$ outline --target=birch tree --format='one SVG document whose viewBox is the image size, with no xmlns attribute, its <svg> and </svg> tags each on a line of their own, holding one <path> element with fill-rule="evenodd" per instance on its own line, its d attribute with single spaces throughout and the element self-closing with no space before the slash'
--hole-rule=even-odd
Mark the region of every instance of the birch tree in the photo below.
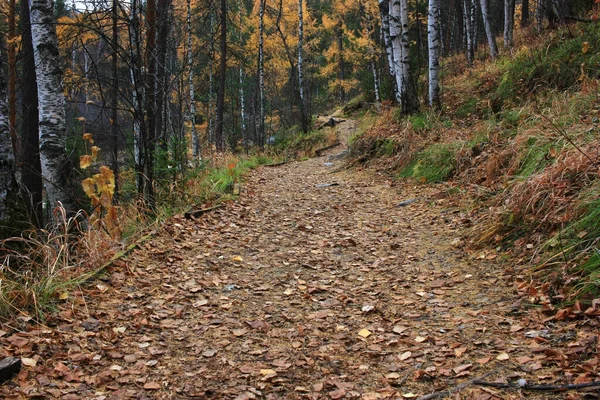
<svg viewBox="0 0 600 400">
<path fill-rule="evenodd" d="M 401 56 L 402 56 L 401 25 L 400 19 L 401 7 L 400 0 L 391 0 L 389 3 L 389 9 L 388 13 L 389 19 L 389 35 L 391 44 L 392 66 L 391 68 L 396 85 L 396 101 L 400 103 L 401 101 L 401 94 L 403 86 L 402 78 L 403 74 L 401 70 L 402 64 Z"/>
<path fill-rule="evenodd" d="M 439 81 L 439 66 L 440 44 L 440 25 L 439 21 L 440 5 L 440 0 L 429 0 L 428 15 L 428 41 L 429 63 L 429 79 L 428 83 L 429 105 L 436 108 L 441 109 Z"/>
<path fill-rule="evenodd" d="M 401 22 L 401 60 L 400 64 L 401 79 L 400 92 L 402 112 L 405 114 L 411 114 L 419 110 L 419 103 L 417 97 L 416 88 L 411 76 L 410 55 L 409 49 L 410 47 L 408 14 L 408 0 L 400 0 L 401 6 L 400 20 Z"/>
<path fill-rule="evenodd" d="M 11 217 L 10 199 L 18 196 L 18 190 L 15 178 L 15 160 L 9 125 L 9 119 L 7 101 L 7 83 L 2 68 L 0 68 L 0 223 L 6 223 Z"/>
<path fill-rule="evenodd" d="M 199 140 L 196 128 L 196 121 L 195 116 L 196 112 L 195 101 L 194 70 L 193 55 L 193 51 L 192 47 L 193 43 L 192 39 L 191 10 L 191 0 L 186 0 L 187 8 L 186 22 L 187 44 L 187 66 L 189 70 L 188 74 L 189 96 L 189 113 L 188 120 L 191 126 L 191 134 L 192 154 L 194 161 L 201 159 L 200 154 L 200 149 Z"/>
<path fill-rule="evenodd" d="M 504 48 L 511 48 L 513 45 L 513 36 L 514 22 L 515 4 L 515 0 L 504 0 Z"/>
<path fill-rule="evenodd" d="M 30 222 L 36 227 L 40 228 L 44 226 L 42 205 L 43 201 L 42 195 L 43 191 L 39 144 L 38 125 L 39 115 L 34 54 L 31 33 L 29 6 L 29 1 L 21 1 L 20 6 L 22 41 L 22 66 L 21 70 L 22 94 L 21 108 L 22 122 L 20 127 L 21 137 L 21 164 L 20 168 L 22 196 L 29 215 Z"/>
<path fill-rule="evenodd" d="M 36 70 L 37 86 L 39 109 L 39 138 L 42 173 L 46 196 L 46 203 L 51 211 L 60 203 L 68 213 L 74 213 L 77 208 L 73 198 L 68 190 L 71 176 L 70 163 L 66 151 L 65 101 L 61 85 L 62 73 L 59 55 L 55 21 L 53 16 L 54 4 L 52 0 L 29 0 L 32 37 Z"/>
<path fill-rule="evenodd" d="M 463 17 L 465 29 L 466 43 L 466 47 L 467 61 L 470 67 L 473 65 L 475 53 L 475 34 L 473 21 L 474 5 L 474 0 L 463 0 Z"/>
<path fill-rule="evenodd" d="M 490 50 L 490 55 L 492 59 L 496 59 L 498 55 L 498 50 L 494 35 L 492 29 L 491 23 L 489 15 L 489 0 L 480 0 L 481 10 L 483 20 L 486 34 Z"/>
</svg>

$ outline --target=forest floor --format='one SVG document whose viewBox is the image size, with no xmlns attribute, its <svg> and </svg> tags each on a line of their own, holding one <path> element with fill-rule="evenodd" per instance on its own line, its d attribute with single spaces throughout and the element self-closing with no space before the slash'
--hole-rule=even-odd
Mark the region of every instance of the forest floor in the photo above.
<svg viewBox="0 0 600 400">
<path fill-rule="evenodd" d="M 240 198 L 191 222 L 177 216 L 128 256 L 111 266 L 103 279 L 84 289 L 71 307 L 63 309 L 45 326 L 19 332 L 0 331 L 2 352 L 22 357 L 25 365 L 18 376 L 0 387 L 0 398 L 134 399 L 383 399 L 414 398 L 459 387 L 452 399 L 595 398 L 598 392 L 528 392 L 473 384 L 475 377 L 494 382 L 513 382 L 522 377 L 529 385 L 577 383 L 593 380 L 598 369 L 597 324 L 580 318 L 558 323 L 527 304 L 529 299 L 517 290 L 519 272 L 495 258 L 493 250 L 466 251 L 464 234 L 470 222 L 462 200 L 444 186 L 392 181 L 372 170 L 347 169 L 339 156 L 342 146 L 319 158 L 256 170 L 246 177 Z M 354 130 L 353 120 L 338 127 L 345 138 Z"/>
</svg>

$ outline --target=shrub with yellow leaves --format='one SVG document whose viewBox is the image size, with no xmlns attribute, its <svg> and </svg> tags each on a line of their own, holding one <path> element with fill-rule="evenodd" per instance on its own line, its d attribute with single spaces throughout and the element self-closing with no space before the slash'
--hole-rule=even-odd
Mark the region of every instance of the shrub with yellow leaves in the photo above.
<svg viewBox="0 0 600 400">
<path fill-rule="evenodd" d="M 99 229 L 103 228 L 115 239 L 120 238 L 122 233 L 118 221 L 117 207 L 113 203 L 115 191 L 115 176 L 113 171 L 105 165 L 100 165 L 98 173 L 92 175 L 82 181 L 82 187 L 86 195 L 90 198 L 93 212 L 90 217 L 90 223 L 94 228 Z M 91 133 L 84 133 L 83 138 L 85 145 L 85 150 L 86 154 L 80 156 L 80 168 L 83 170 L 89 168 L 98 158 L 100 148 L 94 145 L 93 137 Z"/>
</svg>

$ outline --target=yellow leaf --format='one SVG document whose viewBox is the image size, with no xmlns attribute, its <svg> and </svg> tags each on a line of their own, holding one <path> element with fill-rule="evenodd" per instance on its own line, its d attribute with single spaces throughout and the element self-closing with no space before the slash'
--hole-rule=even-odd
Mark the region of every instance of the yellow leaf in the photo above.
<svg viewBox="0 0 600 400">
<path fill-rule="evenodd" d="M 417 395 L 411 392 L 403 394 L 402 393 L 402 397 L 405 398 L 413 398 L 417 397 Z"/>
<path fill-rule="evenodd" d="M 92 161 L 92 156 L 88 155 L 84 155 L 80 156 L 80 167 L 81 169 L 85 169 L 89 167 L 91 165 Z"/>
<path fill-rule="evenodd" d="M 126 327 L 114 327 L 112 330 L 116 333 L 124 333 L 126 331 Z"/>
<path fill-rule="evenodd" d="M 26 366 L 33 367 L 35 367 L 38 361 L 32 358 L 28 358 L 22 357 L 21 360 L 22 364 Z"/>
<path fill-rule="evenodd" d="M 362 330 L 358 332 L 359 336 L 366 338 L 370 336 L 373 333 L 367 329 L 362 329 Z"/>
<path fill-rule="evenodd" d="M 231 257 L 233 258 L 231 260 L 235 262 L 242 262 L 243 260 L 243 258 L 242 257 L 238 255 L 238 256 Z"/>
<path fill-rule="evenodd" d="M 93 144 L 94 142 L 91 133 L 84 133 L 82 137 L 84 139 L 82 140 L 88 141 L 88 142 Z"/>
<path fill-rule="evenodd" d="M 62 292 L 64 293 L 60 293 L 59 298 L 61 300 L 67 300 L 69 296 L 70 295 L 66 292 Z"/>
<path fill-rule="evenodd" d="M 114 173 L 110 168 L 106 166 L 102 166 L 101 168 L 100 166 L 100 172 L 105 181 L 106 185 L 105 190 L 106 190 L 112 195 L 114 194 L 115 186 L 115 178 Z"/>
<path fill-rule="evenodd" d="M 504 352 L 500 354 L 496 357 L 496 359 L 501 361 L 506 360 L 510 359 L 509 358 L 509 355 L 505 352 Z"/>
<path fill-rule="evenodd" d="M 588 52 L 590 47 L 589 42 L 585 41 L 587 42 L 583 42 L 582 47 L 582 53 L 585 54 Z"/>
<path fill-rule="evenodd" d="M 77 117 L 77 119 L 76 117 L 77 121 L 83 122 L 86 121 L 85 117 Z"/>
<path fill-rule="evenodd" d="M 261 375 L 267 375 L 276 374 L 276 371 L 272 369 L 261 369 L 260 372 Z"/>
<path fill-rule="evenodd" d="M 91 149 L 92 153 L 91 156 L 93 161 L 95 161 L 97 158 L 98 154 L 101 149 L 97 146 L 92 146 Z"/>
<path fill-rule="evenodd" d="M 82 181 L 82 186 L 84 191 L 88 197 L 92 197 L 94 195 L 95 191 L 95 183 L 94 179 L 90 178 L 86 179 Z"/>
</svg>

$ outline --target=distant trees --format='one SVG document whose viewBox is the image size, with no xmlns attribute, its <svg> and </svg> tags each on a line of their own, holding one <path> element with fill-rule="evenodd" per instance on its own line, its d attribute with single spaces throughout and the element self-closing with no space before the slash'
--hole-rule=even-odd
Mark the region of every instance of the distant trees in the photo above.
<svg viewBox="0 0 600 400">
<path fill-rule="evenodd" d="M 168 185 L 208 152 L 245 151 L 266 146 L 274 137 L 311 129 L 313 114 L 326 111 L 360 94 L 364 103 L 384 104 L 386 100 L 400 106 L 403 114 L 418 112 L 425 98 L 430 107 L 441 108 L 440 58 L 464 51 L 469 66 L 475 63 L 477 44 L 487 39 L 492 58 L 498 54 L 496 39 L 503 36 L 505 49 L 512 47 L 515 15 L 521 15 L 520 26 L 525 26 L 535 16 L 537 29 L 567 22 L 589 9 L 591 1 L 541 0 L 534 2 L 527 0 L 259 0 L 248 1 L 150 0 L 84 0 L 70 4 L 48 0 L 7 0 L 0 32 L 8 39 L 2 55 L 7 66 L 0 101 L 0 220 L 6 213 L 8 188 L 16 181 L 31 223 L 40 227 L 49 222 L 54 209 L 60 202 L 70 213 L 87 204 L 82 198 L 81 179 L 98 172 L 99 166 L 86 157 L 85 170 L 77 165 L 86 148 L 81 135 L 94 139 L 94 155 L 114 170 L 116 190 L 126 198 L 137 197 L 149 211 Z"/>
</svg>

